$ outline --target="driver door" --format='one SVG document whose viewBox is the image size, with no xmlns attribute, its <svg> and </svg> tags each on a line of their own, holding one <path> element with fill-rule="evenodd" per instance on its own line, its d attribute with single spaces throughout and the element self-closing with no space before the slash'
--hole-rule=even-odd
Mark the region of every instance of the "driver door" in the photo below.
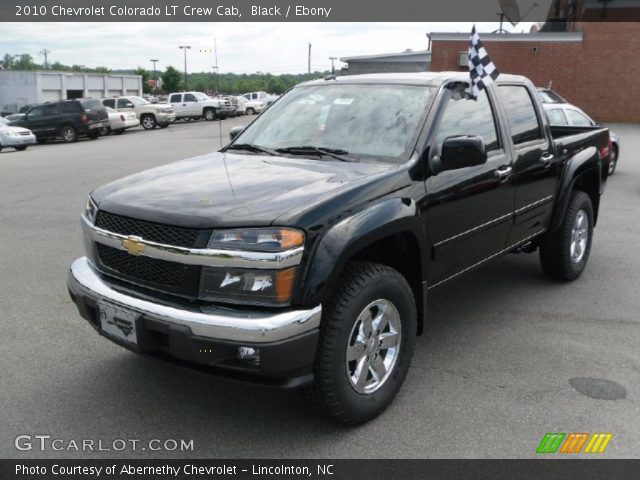
<svg viewBox="0 0 640 480">
<path fill-rule="evenodd" d="M 193 94 L 189 93 L 184 93 L 182 105 L 183 103 L 184 112 L 190 115 L 194 116 L 198 116 L 202 115 L 202 111 L 199 107 L 197 98 Z"/>
<path fill-rule="evenodd" d="M 446 171 L 431 176 L 426 180 L 427 200 L 427 218 L 430 248 L 429 285 L 433 286 L 479 263 L 504 249 L 513 220 L 514 206 L 514 185 L 511 173 L 512 165 L 511 154 L 504 147 L 504 133 L 496 122 L 495 105 L 493 101 L 493 90 L 488 94 L 486 89 L 481 91 L 477 100 L 469 99 L 457 92 L 449 92 L 440 115 L 431 145 L 431 150 L 438 154 L 446 137 L 460 135 L 478 135 L 484 139 L 488 158 L 485 164 Z"/>
</svg>

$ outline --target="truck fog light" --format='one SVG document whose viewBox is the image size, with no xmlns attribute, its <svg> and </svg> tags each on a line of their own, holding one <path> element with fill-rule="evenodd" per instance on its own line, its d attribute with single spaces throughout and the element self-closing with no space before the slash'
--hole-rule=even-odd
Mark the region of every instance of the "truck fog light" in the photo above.
<svg viewBox="0 0 640 480">
<path fill-rule="evenodd" d="M 238 348 L 238 358 L 241 360 L 256 366 L 260 364 L 260 350 L 255 348 L 243 346 Z"/>
</svg>

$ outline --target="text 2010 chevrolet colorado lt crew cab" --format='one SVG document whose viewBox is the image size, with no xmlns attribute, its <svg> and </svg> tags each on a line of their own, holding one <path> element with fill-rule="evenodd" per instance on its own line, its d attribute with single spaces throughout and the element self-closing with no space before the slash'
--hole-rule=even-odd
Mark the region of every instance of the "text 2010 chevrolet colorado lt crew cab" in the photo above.
<svg viewBox="0 0 640 480">
<path fill-rule="evenodd" d="M 306 386 L 321 409 L 339 421 L 356 424 L 376 416 L 392 401 L 407 374 L 417 334 L 421 333 L 431 289 L 505 252 L 539 250 L 543 270 L 554 279 L 574 280 L 587 263 L 604 180 L 602 164 L 608 155 L 608 130 L 597 127 L 550 127 L 532 84 L 523 77 L 503 75 L 475 100 L 464 95 L 468 77 L 460 73 L 421 73 L 345 77 L 309 82 L 292 89 L 243 131 L 233 130 L 234 140 L 220 151 L 152 169 L 93 190 L 82 218 L 87 255 L 73 262 L 68 279 L 69 291 L 82 316 L 106 337 L 130 349 L 219 374 L 284 386 Z"/>
</svg>

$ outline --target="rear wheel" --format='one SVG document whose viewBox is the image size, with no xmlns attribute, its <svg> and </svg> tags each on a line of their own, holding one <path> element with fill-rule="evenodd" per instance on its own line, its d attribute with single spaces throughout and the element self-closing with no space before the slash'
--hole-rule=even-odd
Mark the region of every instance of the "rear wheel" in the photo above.
<svg viewBox="0 0 640 480">
<path fill-rule="evenodd" d="M 216 113 L 215 109 L 211 108 L 206 108 L 203 113 L 205 120 L 210 121 L 212 121 L 216 119 Z"/>
<path fill-rule="evenodd" d="M 247 115 L 255 115 L 256 113 L 255 109 L 252 107 L 247 108 L 247 112 L 246 110 Z"/>
<path fill-rule="evenodd" d="M 608 174 L 609 176 L 614 174 L 617 165 L 618 151 L 616 146 L 614 145 L 611 150 L 609 163 Z"/>
<path fill-rule="evenodd" d="M 16 149 L 14 150 L 21 151 L 25 151 L 27 148 L 27 146 L 19 146 L 14 148 Z M 3 147 L 0 147 L 0 151 L 1 149 Z"/>
<path fill-rule="evenodd" d="M 141 118 L 141 123 L 143 127 L 143 128 L 148 130 L 156 128 L 157 124 L 157 122 L 155 116 L 150 114 L 143 114 Z"/>
<path fill-rule="evenodd" d="M 342 423 L 353 424 L 363 423 L 377 416 L 390 404 L 402 385 L 410 364 L 417 330 L 415 301 L 410 286 L 402 275 L 391 267 L 369 262 L 353 262 L 348 265 L 331 300 L 325 304 L 314 371 L 314 384 L 308 391 L 322 413 Z"/>
<path fill-rule="evenodd" d="M 72 143 L 77 141 L 78 137 L 77 132 L 74 127 L 70 126 L 63 126 L 60 131 L 60 135 L 65 143 Z"/>
<path fill-rule="evenodd" d="M 92 131 L 87 135 L 89 139 L 93 140 L 97 139 L 100 135 L 100 132 L 98 131 Z"/>
<path fill-rule="evenodd" d="M 583 191 L 574 191 L 560 228 L 551 234 L 545 235 L 540 246 L 540 260 L 543 271 L 550 277 L 557 280 L 569 281 L 578 278 L 586 266 L 590 251 L 593 231 L 593 209 L 590 197 Z"/>
</svg>

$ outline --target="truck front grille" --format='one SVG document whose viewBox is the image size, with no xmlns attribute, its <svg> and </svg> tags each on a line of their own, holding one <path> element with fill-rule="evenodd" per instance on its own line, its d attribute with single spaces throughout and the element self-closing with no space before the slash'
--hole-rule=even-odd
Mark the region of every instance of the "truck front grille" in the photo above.
<svg viewBox="0 0 640 480">
<path fill-rule="evenodd" d="M 178 287 L 183 285 L 187 271 L 188 265 L 156 259 L 148 257 L 131 255 L 124 251 L 98 243 L 96 245 L 100 262 L 104 266 L 121 274 L 146 283 L 152 283 L 172 287 Z"/>
<path fill-rule="evenodd" d="M 98 212 L 95 222 L 95 225 L 100 228 L 117 234 L 138 236 L 146 240 L 163 244 L 191 248 L 205 247 L 210 231 L 181 227 L 172 226 L 134 219 L 109 213 L 102 210 Z"/>
</svg>

